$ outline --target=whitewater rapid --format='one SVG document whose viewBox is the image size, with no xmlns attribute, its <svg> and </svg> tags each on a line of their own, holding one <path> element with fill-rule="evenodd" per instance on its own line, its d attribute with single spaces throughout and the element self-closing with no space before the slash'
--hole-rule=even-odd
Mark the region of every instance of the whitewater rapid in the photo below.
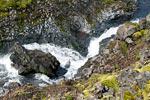
<svg viewBox="0 0 150 100">
<path fill-rule="evenodd" d="M 99 44 L 102 40 L 110 37 L 116 34 L 118 29 L 120 26 L 120 25 L 117 27 L 112 27 L 104 32 L 100 37 L 96 38 L 92 38 L 89 45 L 88 50 L 88 55 L 85 57 L 81 56 L 77 51 L 70 49 L 61 47 L 53 44 L 40 44 L 36 43 L 28 44 L 23 45 L 26 49 L 33 50 L 37 49 L 47 53 L 49 52 L 56 57 L 61 64 L 62 65 L 60 66 L 65 68 L 65 65 L 69 62 L 70 62 L 70 66 L 71 67 L 67 68 L 67 73 L 63 76 L 68 79 L 69 79 L 73 78 L 79 68 L 85 64 L 85 63 L 88 59 L 89 58 L 93 57 L 99 54 L 100 45 Z M 11 66 L 12 62 L 11 63 L 10 56 L 12 54 L 6 54 L 8 55 L 0 56 L 0 87 L 2 86 L 7 87 L 10 82 L 17 82 L 21 84 L 24 84 L 29 82 L 37 86 L 45 86 L 49 84 L 53 84 L 58 82 L 63 78 L 53 79 L 53 80 L 48 77 L 45 75 L 38 73 L 37 73 L 33 75 L 29 75 L 29 77 L 25 77 L 20 75 L 18 75 L 18 71 Z M 140 20 L 136 19 L 138 20 L 134 20 L 131 22 L 137 22 Z"/>
</svg>

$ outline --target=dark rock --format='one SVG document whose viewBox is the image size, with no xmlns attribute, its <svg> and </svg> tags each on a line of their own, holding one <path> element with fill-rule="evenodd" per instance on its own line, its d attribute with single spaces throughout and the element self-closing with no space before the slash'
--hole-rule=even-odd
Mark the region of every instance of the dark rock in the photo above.
<svg viewBox="0 0 150 100">
<path fill-rule="evenodd" d="M 72 62 L 68 61 L 65 66 L 65 68 L 69 68 L 71 63 Z"/>
<path fill-rule="evenodd" d="M 136 25 L 130 22 L 128 22 L 119 27 L 118 31 L 117 32 L 117 39 L 121 40 L 125 40 L 126 38 L 130 36 L 137 31 Z"/>
<path fill-rule="evenodd" d="M 75 31 L 78 31 L 81 27 L 81 25 L 79 21 L 74 21 L 76 22 L 72 23 L 72 25 L 71 29 Z"/>
<path fill-rule="evenodd" d="M 60 64 L 58 60 L 53 55 L 49 53 L 45 53 L 41 51 L 37 50 L 28 50 L 23 47 L 18 43 L 16 43 L 13 47 L 12 49 L 13 53 L 10 58 L 11 59 L 13 63 L 13 67 L 14 67 L 19 70 L 18 71 L 20 75 L 25 75 L 33 72 L 40 73 L 44 74 L 50 77 L 54 77 L 56 76 L 56 72 L 59 67 Z"/>
<path fill-rule="evenodd" d="M 103 93 L 107 92 L 109 90 L 105 89 L 108 88 L 102 84 L 98 85 L 96 85 L 95 88 L 95 93 L 94 94 L 96 98 L 102 98 L 103 97 Z"/>
<path fill-rule="evenodd" d="M 37 0 L 39 1 L 34 1 L 26 7 L 22 9 L 14 6 L 10 9 L 6 7 L 6 15 L 8 10 L 8 14 L 7 16 L 3 16 L 3 12 L 1 10 L 0 13 L 2 13 L 2 18 L 0 18 L 0 39 L 3 43 L 4 42 L 0 51 L 0 52 L 4 53 L 8 53 L 5 51 L 8 51 L 10 47 L 14 45 L 15 42 L 19 42 L 22 44 L 37 42 L 40 43 L 53 43 L 57 45 L 59 45 L 63 47 L 72 48 L 78 51 L 83 55 L 86 56 L 87 52 L 87 48 L 89 44 L 90 39 L 88 39 L 88 35 L 86 34 L 81 34 L 84 33 L 89 33 L 98 25 L 104 21 L 114 19 L 120 19 L 118 22 L 123 19 L 128 20 L 130 19 L 137 8 L 137 2 L 134 0 L 118 0 L 113 2 L 107 3 L 103 1 L 93 0 L 74 0 L 70 1 L 64 0 L 58 1 L 60 0 Z M 71 30 L 75 31 L 75 35 L 73 35 L 69 34 Z M 91 32 L 92 35 L 96 34 L 92 32 Z M 104 30 L 107 28 L 101 28 Z M 102 32 L 97 32 L 97 33 L 101 33 Z M 113 23 L 114 25 L 114 22 L 110 22 Z M 108 28 L 111 27 L 110 25 Z"/>
</svg>

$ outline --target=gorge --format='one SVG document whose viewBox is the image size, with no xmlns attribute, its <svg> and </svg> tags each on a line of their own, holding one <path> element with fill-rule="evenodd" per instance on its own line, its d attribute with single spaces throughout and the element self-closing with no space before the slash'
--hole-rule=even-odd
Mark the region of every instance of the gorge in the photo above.
<svg viewBox="0 0 150 100">
<path fill-rule="evenodd" d="M 83 100 L 81 99 L 90 100 L 97 100 L 96 98 L 100 99 L 105 96 L 96 97 L 97 95 L 93 98 L 89 96 L 89 92 L 83 85 L 91 87 L 88 83 L 81 82 L 82 76 L 80 74 L 84 68 L 89 67 L 88 62 L 91 59 L 96 59 L 100 57 L 102 52 L 109 46 L 111 41 L 116 39 L 115 37 L 117 33 L 118 28 L 123 25 L 124 21 L 129 21 L 138 23 L 141 18 L 145 18 L 150 11 L 150 0 L 138 0 L 138 9 L 135 8 L 128 12 L 121 13 L 121 11 L 116 13 L 111 10 L 108 14 L 108 16 L 106 12 L 103 12 L 107 15 L 105 16 L 107 18 L 97 23 L 95 23 L 95 18 L 91 18 L 93 13 L 87 17 L 93 19 L 92 24 L 88 24 L 84 22 L 81 25 L 78 25 L 78 22 L 72 25 L 73 29 L 69 30 L 66 28 L 67 24 L 72 24 L 70 23 L 65 23 L 67 20 L 63 20 L 65 24 L 63 24 L 64 29 L 62 29 L 62 22 L 60 25 L 60 19 L 57 19 L 60 29 L 52 24 L 51 19 L 47 19 L 50 21 L 45 21 L 43 25 L 39 26 L 30 27 L 26 27 L 25 31 L 26 35 L 20 32 L 20 34 L 12 37 L 8 35 L 8 37 L 2 36 L 2 46 L 0 60 L 0 94 L 3 95 L 3 93 L 9 89 L 9 83 L 16 82 L 22 85 L 21 89 L 29 85 L 26 83 L 31 83 L 35 87 L 35 91 L 37 91 L 36 87 L 44 87 L 45 91 L 50 92 L 46 89 L 56 89 L 60 87 L 61 89 L 61 84 L 68 85 L 64 88 L 70 89 L 71 92 L 66 92 L 64 98 L 60 98 L 57 94 L 59 93 L 54 94 L 58 100 L 60 99 L 65 100 Z M 12 52 L 9 52 L 9 48 L 18 40 L 26 49 L 31 50 L 40 50 L 46 53 L 50 53 L 55 56 L 60 63 L 60 66 L 66 69 L 67 71 L 65 74 L 56 78 L 52 79 L 45 75 L 40 73 L 30 74 L 26 76 L 19 75 L 17 70 L 10 65 L 13 63 L 10 59 Z M 14 96 L 19 97 L 17 98 L 13 97 L 13 95 L 6 97 L 2 98 L 2 100 L 29 100 L 29 98 L 35 100 L 52 100 L 56 98 L 53 95 L 49 96 L 44 92 L 42 97 L 37 93 L 31 95 L 25 99 L 21 99 L 24 98 L 18 93 L 23 93 L 22 92 L 16 90 Z M 83 91 L 83 98 L 74 98 L 72 91 L 77 89 L 71 88 L 70 84 L 78 88 L 79 93 Z M 88 78 L 85 82 L 93 78 L 100 77 L 96 74 L 89 71 L 88 70 L 88 74 L 84 73 Z M 130 91 L 124 92 L 129 96 L 128 99 L 135 100 L 135 97 L 129 89 L 125 89 Z M 97 86 L 105 89 L 102 91 L 111 91 L 108 86 L 102 86 L 105 84 L 101 84 Z M 65 33 L 66 31 L 72 34 L 71 38 L 68 33 L 62 35 L 62 31 Z M 136 2 L 136 0 L 121 0 L 124 2 L 128 2 L 132 1 Z M 132 70 L 128 69 L 122 72 L 128 73 Z M 75 20 L 74 21 L 83 19 L 78 18 L 74 18 L 70 17 Z M 122 81 L 124 76 L 120 76 L 120 80 Z M 66 83 L 71 79 L 73 83 Z M 86 0 L 83 2 L 88 2 L 88 1 L 92 4 L 90 0 Z M 50 35 L 50 37 L 48 33 L 57 35 L 56 36 Z M 79 39 L 79 47 L 77 41 L 75 41 Z M 114 98 L 109 93 L 110 98 Z M 114 78 L 113 73 L 112 76 L 110 75 L 111 78 Z M 106 73 L 106 79 L 109 78 Z M 72 22 L 69 18 L 67 21 Z M 115 87 L 115 91 L 118 91 L 116 87 L 112 86 Z M 140 100 L 148 100 L 146 99 L 137 99 Z M 73 77 L 78 76 L 78 72 L 80 77 Z M 94 76 L 90 77 L 91 73 Z M 116 80 L 113 80 L 117 85 Z M 93 23 L 97 25 L 92 26 Z M 62 9 L 66 11 L 66 8 Z M 55 15 L 54 18 L 58 18 Z M 10 30 L 8 28 L 8 34 Z M 142 74 L 143 76 L 148 74 Z M 101 77 L 100 80 L 104 80 Z M 110 99 L 111 100 L 117 100 L 116 99 Z M 85 14 L 81 11 L 80 13 Z M 64 40 L 64 36 L 65 38 L 67 40 Z M 142 57 L 140 55 L 139 59 Z M 124 98 L 123 100 L 128 100 Z M 46 95 L 46 98 L 43 96 Z M 81 5 L 81 9 L 83 9 L 82 7 Z M 24 96 L 27 94 L 23 94 Z M 30 32 L 31 34 L 27 33 Z M 66 14 L 66 12 L 63 13 Z M 58 14 L 60 17 L 59 13 Z M 55 86 L 56 83 L 56 88 Z"/>
</svg>

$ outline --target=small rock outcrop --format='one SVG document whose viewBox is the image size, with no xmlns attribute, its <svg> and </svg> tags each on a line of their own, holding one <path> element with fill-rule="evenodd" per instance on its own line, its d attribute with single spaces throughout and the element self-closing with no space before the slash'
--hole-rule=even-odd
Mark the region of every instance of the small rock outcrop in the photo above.
<svg viewBox="0 0 150 100">
<path fill-rule="evenodd" d="M 50 77 L 54 77 L 56 76 L 56 72 L 60 64 L 58 60 L 53 55 L 49 53 L 45 53 L 41 51 L 37 50 L 28 50 L 26 49 L 18 43 L 16 43 L 12 48 L 13 53 L 10 57 L 10 58 L 13 63 L 12 65 L 17 69 L 18 69 L 18 73 L 21 75 L 25 75 L 33 72 L 37 73 L 41 73 L 46 75 Z"/>
<path fill-rule="evenodd" d="M 128 22 L 119 27 L 118 31 L 117 32 L 117 38 L 120 40 L 124 40 L 128 37 L 130 36 L 137 31 L 137 27 L 136 24 L 130 23 L 132 22 Z"/>
</svg>

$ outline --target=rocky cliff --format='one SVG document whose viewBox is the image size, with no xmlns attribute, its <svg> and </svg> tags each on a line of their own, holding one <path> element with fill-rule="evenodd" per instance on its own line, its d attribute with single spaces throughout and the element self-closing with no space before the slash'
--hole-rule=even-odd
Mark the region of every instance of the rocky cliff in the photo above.
<svg viewBox="0 0 150 100">
<path fill-rule="evenodd" d="M 89 59 L 87 63 L 80 69 L 78 73 L 79 77 L 74 80 L 62 80 L 59 84 L 55 85 L 49 85 L 48 87 L 40 88 L 35 87 L 30 84 L 23 86 L 19 86 L 14 83 L 13 87 L 16 87 L 16 89 L 12 91 L 7 92 L 5 96 L 0 98 L 3 100 L 30 100 L 28 99 L 35 100 L 91 100 L 149 100 L 150 98 L 150 41 L 150 13 L 146 18 L 142 18 L 138 23 L 127 22 L 120 26 L 117 32 L 116 39 L 110 42 L 108 47 L 99 55 L 93 58 Z"/>
<path fill-rule="evenodd" d="M 121 19 L 127 19 L 132 17 L 133 13 L 137 8 L 137 4 L 136 0 L 34 0 L 1 0 L 0 3 L 0 42 L 1 52 L 5 52 L 17 41 L 18 41 L 22 44 L 37 42 L 42 43 L 46 43 L 48 42 L 63 46 L 64 47 L 72 48 L 76 50 L 77 50 L 84 55 L 87 54 L 87 47 L 90 39 L 93 34 L 92 29 L 93 29 L 101 23 L 109 19 L 119 19 L 121 16 Z"/>
</svg>

